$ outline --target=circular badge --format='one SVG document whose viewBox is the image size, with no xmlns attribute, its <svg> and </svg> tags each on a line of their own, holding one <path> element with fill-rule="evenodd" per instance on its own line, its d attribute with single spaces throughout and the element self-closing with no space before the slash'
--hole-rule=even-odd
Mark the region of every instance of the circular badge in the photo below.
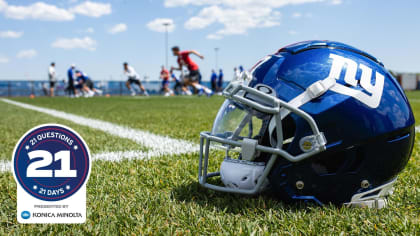
<svg viewBox="0 0 420 236">
<path fill-rule="evenodd" d="M 89 177 L 90 169 L 90 155 L 88 147 L 80 135 L 72 129 L 62 125 L 52 124 L 46 124 L 34 128 L 27 132 L 19 141 L 15 147 L 12 161 L 14 177 L 19 185 L 29 194 L 38 199 L 48 201 L 57 201 L 65 199 L 77 192 L 85 183 Z"/>
</svg>

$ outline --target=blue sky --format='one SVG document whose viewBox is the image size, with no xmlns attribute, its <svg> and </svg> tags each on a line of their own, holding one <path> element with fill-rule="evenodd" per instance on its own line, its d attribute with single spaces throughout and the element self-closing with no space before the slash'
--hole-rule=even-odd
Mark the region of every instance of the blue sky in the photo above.
<svg viewBox="0 0 420 236">
<path fill-rule="evenodd" d="M 158 79 L 160 67 L 165 61 L 164 33 L 160 24 L 163 20 L 173 23 L 169 35 L 169 47 L 177 45 L 184 49 L 195 49 L 205 56 L 204 60 L 193 58 L 198 64 L 205 80 L 209 79 L 211 69 L 215 67 L 215 47 L 220 48 L 218 55 L 220 67 L 224 68 L 226 79 L 231 79 L 233 67 L 241 65 L 248 69 L 259 59 L 290 43 L 312 39 L 324 39 L 340 41 L 364 50 L 382 60 L 388 69 L 403 72 L 420 72 L 420 18 L 418 14 L 420 7 L 420 1 L 410 0 L 402 1 L 390 0 L 386 1 L 376 0 L 149 0 L 130 1 L 126 0 L 92 1 L 71 0 L 51 1 L 47 0 L 23 1 L 0 0 L 0 79 L 47 79 L 47 67 L 51 61 L 56 62 L 59 77 L 64 78 L 68 67 L 72 63 L 88 74 L 95 80 L 125 80 L 122 74 L 122 62 L 127 61 L 143 76 L 147 75 L 152 79 Z M 169 52 L 169 65 L 175 65 L 176 59 Z"/>
</svg>

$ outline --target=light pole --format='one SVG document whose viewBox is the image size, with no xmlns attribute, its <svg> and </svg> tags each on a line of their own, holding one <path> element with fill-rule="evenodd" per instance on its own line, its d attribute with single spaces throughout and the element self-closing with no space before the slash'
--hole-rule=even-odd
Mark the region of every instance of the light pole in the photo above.
<svg viewBox="0 0 420 236">
<path fill-rule="evenodd" d="M 163 23 L 163 24 L 165 28 L 165 48 L 166 60 L 165 63 L 166 61 L 165 65 L 167 69 L 168 67 L 168 26 L 171 24 L 168 22 L 167 22 Z"/>
<path fill-rule="evenodd" d="M 217 48 L 214 48 L 215 52 L 215 69 L 217 72 L 218 68 L 218 54 L 219 48 L 215 47 Z"/>
</svg>

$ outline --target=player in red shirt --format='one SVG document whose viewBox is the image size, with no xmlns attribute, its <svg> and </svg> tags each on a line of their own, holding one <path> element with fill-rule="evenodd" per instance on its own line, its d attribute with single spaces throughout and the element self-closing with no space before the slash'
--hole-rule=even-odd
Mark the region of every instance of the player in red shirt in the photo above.
<svg viewBox="0 0 420 236">
<path fill-rule="evenodd" d="M 165 96 L 167 96 L 174 95 L 172 91 L 169 87 L 169 79 L 170 77 L 169 72 L 162 64 L 160 75 L 161 80 L 162 78 L 162 91 L 163 91 Z"/>
<path fill-rule="evenodd" d="M 210 96 L 214 93 L 212 91 L 204 86 L 200 85 L 199 82 L 201 78 L 201 76 L 198 65 L 193 61 L 192 60 L 189 55 L 193 54 L 197 56 L 202 59 L 204 59 L 204 57 L 196 51 L 194 50 L 180 51 L 180 48 L 176 46 L 175 45 L 172 49 L 173 55 L 178 57 L 177 61 L 178 63 L 178 67 L 171 67 L 171 70 L 181 70 L 182 72 L 182 67 L 185 66 L 188 68 L 189 74 L 185 76 L 185 82 L 184 80 L 185 85 L 193 86 L 197 91 L 206 93 L 209 97 Z"/>
</svg>

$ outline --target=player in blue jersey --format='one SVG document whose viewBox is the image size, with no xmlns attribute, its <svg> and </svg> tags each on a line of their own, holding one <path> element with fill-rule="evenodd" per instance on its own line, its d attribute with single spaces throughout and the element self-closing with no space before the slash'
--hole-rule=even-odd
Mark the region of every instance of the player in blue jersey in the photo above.
<svg viewBox="0 0 420 236">
<path fill-rule="evenodd" d="M 78 70 L 75 72 L 76 78 L 77 83 L 75 87 L 75 88 L 81 90 L 85 95 L 85 97 L 91 97 L 95 95 L 96 94 L 101 95 L 102 93 L 102 91 L 98 89 L 95 88 L 93 83 L 91 79 L 84 73 Z"/>
<path fill-rule="evenodd" d="M 222 68 L 221 70 L 220 68 L 219 73 L 217 80 L 217 91 L 221 96 L 221 93 L 223 89 L 223 80 L 224 76 Z"/>
<path fill-rule="evenodd" d="M 182 93 L 182 85 L 179 79 L 179 77 L 178 79 L 173 71 L 170 71 L 171 76 L 170 74 L 171 79 L 175 82 L 175 84 L 173 88 L 174 93 L 178 95 Z"/>
<path fill-rule="evenodd" d="M 213 92 L 217 92 L 217 75 L 214 69 L 213 71 L 212 69 L 212 73 L 210 79 L 211 84 L 211 88 Z"/>
<path fill-rule="evenodd" d="M 67 92 L 70 97 L 74 97 L 77 93 L 77 92 L 74 86 L 75 72 L 75 66 L 76 65 L 72 64 L 71 65 L 67 72 L 68 80 L 68 85 L 66 89 Z"/>
</svg>

